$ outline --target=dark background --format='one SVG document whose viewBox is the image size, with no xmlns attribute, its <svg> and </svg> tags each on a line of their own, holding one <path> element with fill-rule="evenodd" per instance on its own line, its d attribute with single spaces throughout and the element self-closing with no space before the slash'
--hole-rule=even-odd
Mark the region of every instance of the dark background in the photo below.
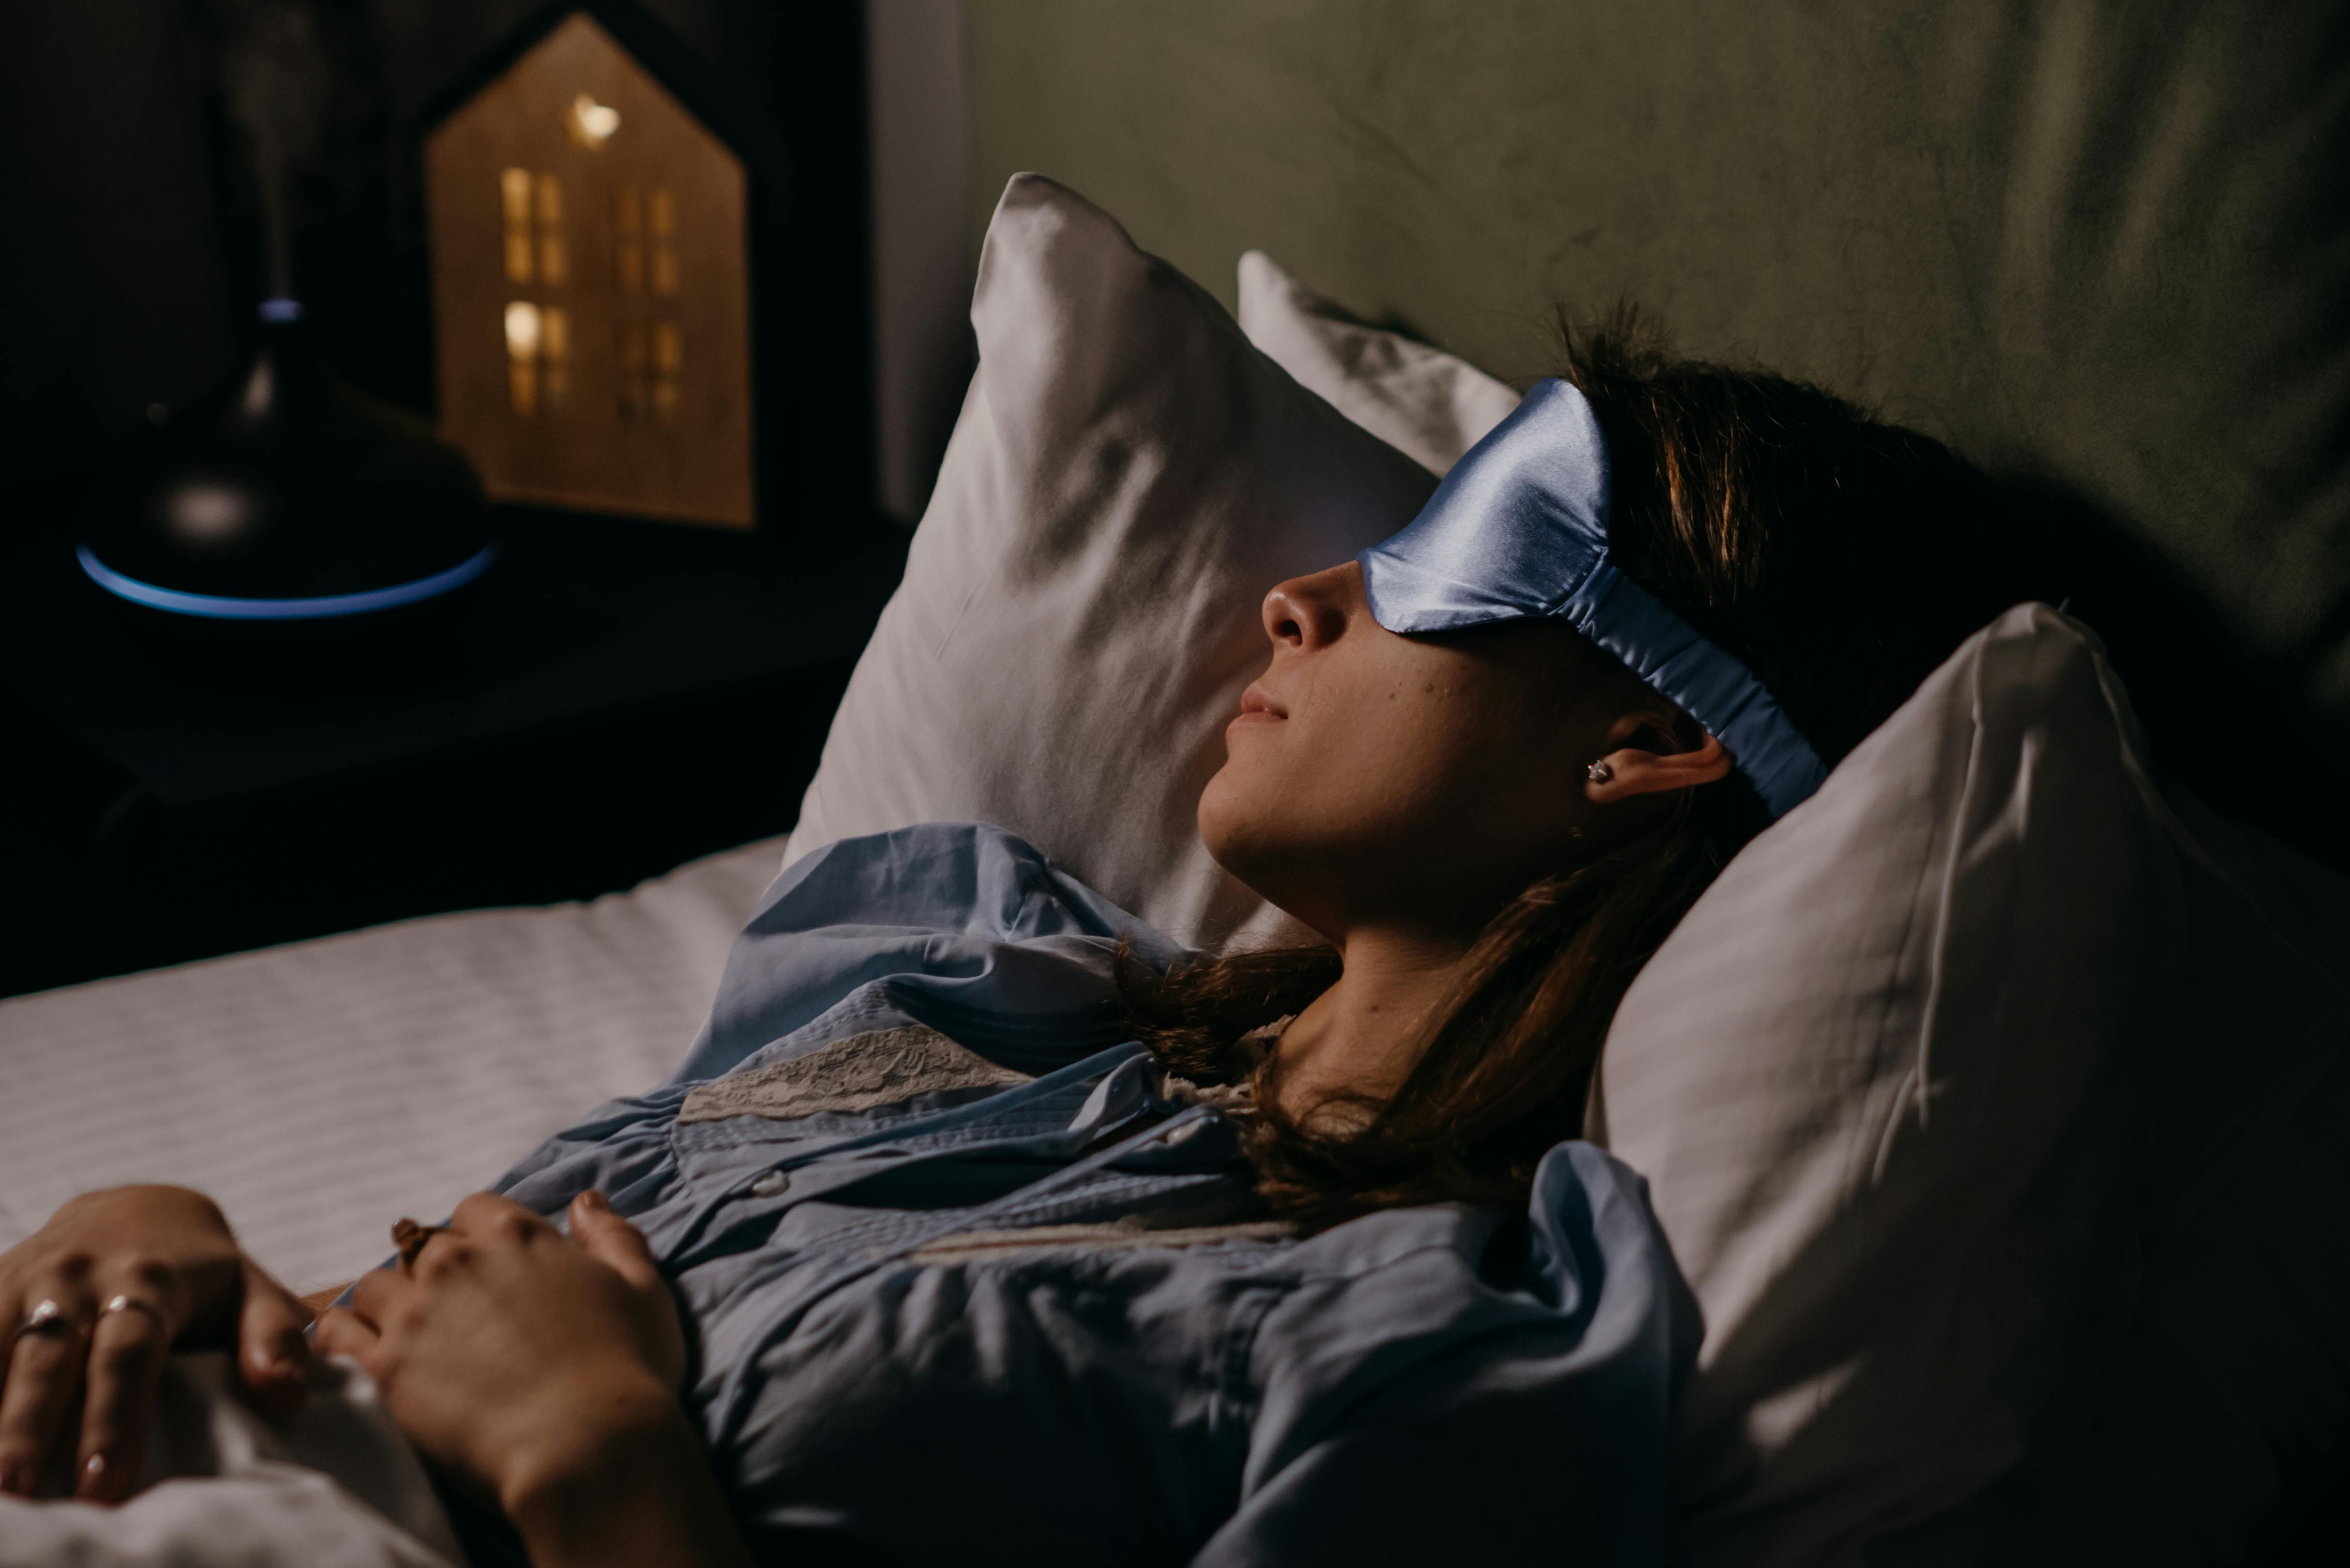
<svg viewBox="0 0 2350 1568">
<path fill-rule="evenodd" d="M 583 5 L 502 0 L 8 0 L 0 6 L 0 744 L 10 808 L 0 815 L 0 995 L 449 908 L 588 896 L 790 826 L 848 669 L 902 561 L 903 534 L 874 511 L 863 16 L 854 0 L 617 0 Z M 501 566 L 461 601 L 382 626 L 250 635 L 119 607 L 82 582 L 69 557 L 106 472 L 151 408 L 199 397 L 238 373 L 255 343 L 254 305 L 269 293 L 265 195 L 246 85 L 255 29 L 293 16 L 302 40 L 298 142 L 281 186 L 294 289 L 327 364 L 362 391 L 430 418 L 433 375 L 420 141 L 431 126 L 573 10 L 587 9 L 743 160 L 750 181 L 761 524 L 756 536 L 498 507 Z"/>
<path fill-rule="evenodd" d="M 588 9 L 743 157 L 752 177 L 760 342 L 780 357 L 757 379 L 762 409 L 790 454 L 833 470 L 870 446 L 861 11 L 845 1 L 649 0 L 586 5 L 521 0 L 79 0 L 69 6 L 11 0 L 0 9 L 0 465 L 12 472 L 101 456 L 154 401 L 172 402 L 205 390 L 236 368 L 249 341 L 254 303 L 267 291 L 259 194 L 249 146 L 225 90 L 226 59 L 261 11 L 294 9 L 313 21 L 313 59 L 328 75 L 313 151 L 292 170 L 290 240 L 296 288 L 327 360 L 362 390 L 430 414 L 433 387 L 418 140 L 432 120 L 573 9 Z M 846 488 L 868 494 L 867 462 Z"/>
</svg>

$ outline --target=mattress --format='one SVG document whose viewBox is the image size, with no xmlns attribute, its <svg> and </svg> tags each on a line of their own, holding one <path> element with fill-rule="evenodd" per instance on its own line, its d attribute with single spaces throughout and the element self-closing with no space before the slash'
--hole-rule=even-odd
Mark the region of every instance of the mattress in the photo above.
<svg viewBox="0 0 2350 1568">
<path fill-rule="evenodd" d="M 151 1180 L 195 1187 L 218 1199 L 250 1252 L 298 1292 L 348 1279 L 383 1258 L 395 1217 L 437 1218 L 546 1136 L 602 1100 L 647 1088 L 674 1070 L 707 1011 L 730 943 L 782 860 L 779 838 L 708 857 L 627 891 L 577 904 L 447 914 L 0 1002 L 0 1249 L 32 1232 L 68 1197 L 93 1188 Z"/>
</svg>

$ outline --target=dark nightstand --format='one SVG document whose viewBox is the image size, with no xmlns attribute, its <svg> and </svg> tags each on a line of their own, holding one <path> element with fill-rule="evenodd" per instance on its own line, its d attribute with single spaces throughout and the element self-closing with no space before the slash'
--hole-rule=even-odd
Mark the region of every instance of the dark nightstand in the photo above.
<svg viewBox="0 0 2350 1568">
<path fill-rule="evenodd" d="M 14 804 L 0 829 L 10 891 L 0 935 L 0 995 L 447 909 L 585 897 L 625 887 L 696 856 L 789 829 L 855 659 L 902 569 L 907 535 L 877 516 L 845 519 L 824 559 L 699 533 L 519 515 L 502 524 L 499 566 L 460 598 L 356 655 L 348 644 L 255 635 L 224 639 L 115 602 L 81 576 L 62 537 L 19 541 L 0 574 L 0 649 L 15 708 L 2 731 Z"/>
</svg>

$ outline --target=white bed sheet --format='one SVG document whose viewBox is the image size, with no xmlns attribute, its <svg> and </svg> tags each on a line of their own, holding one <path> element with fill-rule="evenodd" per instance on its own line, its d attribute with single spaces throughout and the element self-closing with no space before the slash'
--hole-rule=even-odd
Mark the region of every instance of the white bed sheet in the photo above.
<svg viewBox="0 0 2350 1568">
<path fill-rule="evenodd" d="M 65 1199 L 88 1189 L 141 1180 L 193 1186 L 219 1199 L 249 1251 L 297 1292 L 348 1279 L 382 1259 L 395 1217 L 437 1218 L 543 1137 L 604 1099 L 648 1088 L 675 1068 L 706 1012 L 731 941 L 781 863 L 780 838 L 704 857 L 630 890 L 583 903 L 442 915 L 0 1002 L 0 1249 L 32 1232 Z"/>
</svg>

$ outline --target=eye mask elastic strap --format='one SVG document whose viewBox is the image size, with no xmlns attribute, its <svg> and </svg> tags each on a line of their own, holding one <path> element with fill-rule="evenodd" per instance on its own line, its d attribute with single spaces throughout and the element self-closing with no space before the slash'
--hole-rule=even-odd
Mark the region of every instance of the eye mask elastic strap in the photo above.
<svg viewBox="0 0 2350 1568">
<path fill-rule="evenodd" d="M 1817 753 L 1752 671 L 1612 564 L 1607 541 L 1613 473 L 1603 431 L 1586 399 L 1568 382 L 1551 379 L 1535 384 L 1517 408 L 1454 466 L 1411 524 L 1359 555 L 1370 611 L 1381 626 L 1403 635 L 1440 632 L 1522 618 L 1564 618 L 1722 742 L 1775 819 L 1800 804 L 1824 783 L 1827 772 Z"/>
<path fill-rule="evenodd" d="M 1757 677 L 1740 660 L 1709 640 L 1647 589 L 1604 560 L 1563 608 L 1563 617 L 1721 742 L 1757 790 L 1774 820 L 1808 798 L 1826 779 L 1825 765 Z"/>
</svg>

